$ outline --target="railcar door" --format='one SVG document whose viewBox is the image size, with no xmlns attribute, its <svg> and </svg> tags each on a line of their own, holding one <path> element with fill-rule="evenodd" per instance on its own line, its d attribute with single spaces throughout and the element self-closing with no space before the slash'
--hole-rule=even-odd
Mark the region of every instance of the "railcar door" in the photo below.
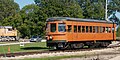
<svg viewBox="0 0 120 60">
<path fill-rule="evenodd" d="M 78 40 L 78 36 L 77 27 L 78 29 L 77 25 L 74 25 L 73 28 L 73 32 L 72 37 L 73 35 L 73 41 L 77 41 Z"/>
<path fill-rule="evenodd" d="M 72 41 L 73 39 L 73 31 L 72 33 L 73 28 L 72 27 L 74 26 L 70 25 L 67 25 L 67 41 Z"/>
</svg>

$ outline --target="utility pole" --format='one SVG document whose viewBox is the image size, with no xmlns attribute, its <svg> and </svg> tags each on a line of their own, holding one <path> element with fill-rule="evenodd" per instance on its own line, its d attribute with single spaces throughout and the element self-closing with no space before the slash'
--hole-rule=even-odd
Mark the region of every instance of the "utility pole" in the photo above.
<svg viewBox="0 0 120 60">
<path fill-rule="evenodd" d="M 106 0 L 106 4 L 105 11 L 105 20 L 108 21 L 107 14 L 108 9 L 107 11 L 108 0 Z"/>
</svg>

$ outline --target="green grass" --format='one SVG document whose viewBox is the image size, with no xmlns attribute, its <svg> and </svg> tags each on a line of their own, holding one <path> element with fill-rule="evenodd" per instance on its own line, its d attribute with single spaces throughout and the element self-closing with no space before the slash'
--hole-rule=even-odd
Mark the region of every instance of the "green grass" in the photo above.
<svg viewBox="0 0 120 60">
<path fill-rule="evenodd" d="M 26 52 L 37 51 L 48 50 L 47 46 L 46 48 L 46 43 L 44 42 L 34 42 L 36 43 L 31 43 L 25 44 L 25 46 L 24 47 L 20 47 L 20 45 L 16 45 L 4 46 L 0 46 L 0 54 L 5 53 L 9 52 L 8 51 L 8 47 L 10 47 L 10 51 L 11 53 L 20 52 Z"/>
<path fill-rule="evenodd" d="M 16 41 L 8 41 L 10 42 L 6 41 L 8 42 L 0 42 L 0 44 L 4 44 L 11 43 L 18 43 L 18 41 L 14 42 Z"/>
<path fill-rule="evenodd" d="M 0 44 L 4 44 L 8 42 L 0 42 Z"/>
<path fill-rule="evenodd" d="M 44 58 L 27 58 L 22 60 L 58 60 L 68 58 L 80 58 L 84 56 L 82 55 L 83 56 L 79 55 L 76 55 L 72 56 L 57 56 Z"/>
</svg>

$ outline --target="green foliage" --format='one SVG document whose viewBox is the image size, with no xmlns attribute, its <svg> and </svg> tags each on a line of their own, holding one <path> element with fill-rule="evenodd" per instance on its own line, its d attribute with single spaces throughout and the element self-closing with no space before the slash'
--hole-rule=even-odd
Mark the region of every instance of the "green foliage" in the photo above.
<svg viewBox="0 0 120 60">
<path fill-rule="evenodd" d="M 119 11 L 120 13 L 120 0 L 110 0 L 109 4 L 108 5 L 108 10 L 109 8 L 108 12 L 111 14 L 115 11 Z"/>
<path fill-rule="evenodd" d="M 11 16 L 14 15 L 18 10 L 19 12 L 19 5 L 18 4 L 13 1 L 15 0 L 0 0 L 0 21 L 3 20 L 3 19 L 9 17 L 7 16 Z"/>
<path fill-rule="evenodd" d="M 104 11 L 105 13 L 104 9 L 105 3 L 104 5 L 105 1 L 101 0 L 100 1 L 98 0 L 78 0 L 79 4 L 81 7 L 83 11 L 83 16 L 86 18 L 99 19 L 103 19 L 105 14 Z"/>
<path fill-rule="evenodd" d="M 23 32 L 22 33 L 23 29 L 20 29 L 22 30 L 20 30 L 23 35 L 22 34 L 23 38 L 25 36 L 31 37 L 29 36 L 36 35 L 40 35 L 44 36 L 45 34 L 45 23 L 47 18 L 52 17 L 76 17 L 80 18 L 84 17 L 82 15 L 82 11 L 80 7 L 76 1 L 72 0 L 71 1 L 67 0 L 63 1 L 65 0 L 55 0 L 57 1 L 51 0 L 48 1 L 44 0 L 46 1 L 42 0 L 36 0 L 35 3 L 37 4 L 26 5 L 28 6 L 23 7 L 23 9 L 21 11 L 21 15 L 23 19 L 23 24 L 28 24 L 26 25 L 27 27 L 28 28 L 24 28 L 26 30 L 26 34 L 25 31 Z M 25 26 L 21 27 L 23 28 Z"/>
<path fill-rule="evenodd" d="M 0 25 L 6 26 L 10 25 L 8 26 L 12 26 L 16 28 L 17 28 L 18 31 L 20 35 L 20 37 L 24 38 L 28 38 L 32 36 L 33 35 L 40 35 L 44 36 L 45 34 L 45 25 L 46 25 L 45 23 L 47 18 L 52 17 L 66 17 L 81 18 L 85 18 L 100 19 L 104 19 L 105 13 L 105 0 L 34 0 L 35 4 L 33 4 L 27 5 L 20 10 L 18 4 L 13 1 L 15 0 L 0 0 Z M 119 0 L 108 0 L 109 2 L 108 7 L 109 11 L 108 9 L 109 14 L 108 15 L 113 11 L 117 10 L 120 11 L 120 5 L 119 7 L 120 3 Z"/>
<path fill-rule="evenodd" d="M 22 19 L 22 25 L 18 27 L 20 28 L 18 28 L 21 33 L 22 33 L 22 37 L 24 38 L 27 37 L 31 37 L 33 35 L 41 35 L 42 33 L 43 32 L 39 30 L 41 30 L 43 26 L 40 26 L 39 22 L 41 22 L 41 20 L 39 18 L 40 15 L 38 14 L 39 8 L 39 7 L 34 4 L 30 4 L 32 5 L 26 5 L 25 8 L 24 6 L 20 12 Z"/>
<path fill-rule="evenodd" d="M 6 18 L 2 21 L 2 25 L 5 26 L 9 25 L 10 26 L 17 27 L 21 25 L 22 19 L 21 15 L 18 13 L 12 16 L 10 16 Z"/>
<path fill-rule="evenodd" d="M 47 17 L 70 17 L 83 18 L 82 11 L 82 10 L 79 5 L 78 2 L 77 2 L 74 0 L 35 0 L 35 2 L 40 8 L 40 10 L 42 10 L 44 14 L 47 14 L 46 18 Z"/>
<path fill-rule="evenodd" d="M 120 27 L 119 27 L 116 34 L 117 37 L 120 37 Z"/>
</svg>

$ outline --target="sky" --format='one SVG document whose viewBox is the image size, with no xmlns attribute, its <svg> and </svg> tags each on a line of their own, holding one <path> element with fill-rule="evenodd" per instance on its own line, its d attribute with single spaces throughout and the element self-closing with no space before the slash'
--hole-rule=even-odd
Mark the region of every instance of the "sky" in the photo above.
<svg viewBox="0 0 120 60">
<path fill-rule="evenodd" d="M 34 0 L 14 0 L 15 2 L 19 4 L 21 10 L 25 5 L 32 4 L 34 3 Z"/>
</svg>

